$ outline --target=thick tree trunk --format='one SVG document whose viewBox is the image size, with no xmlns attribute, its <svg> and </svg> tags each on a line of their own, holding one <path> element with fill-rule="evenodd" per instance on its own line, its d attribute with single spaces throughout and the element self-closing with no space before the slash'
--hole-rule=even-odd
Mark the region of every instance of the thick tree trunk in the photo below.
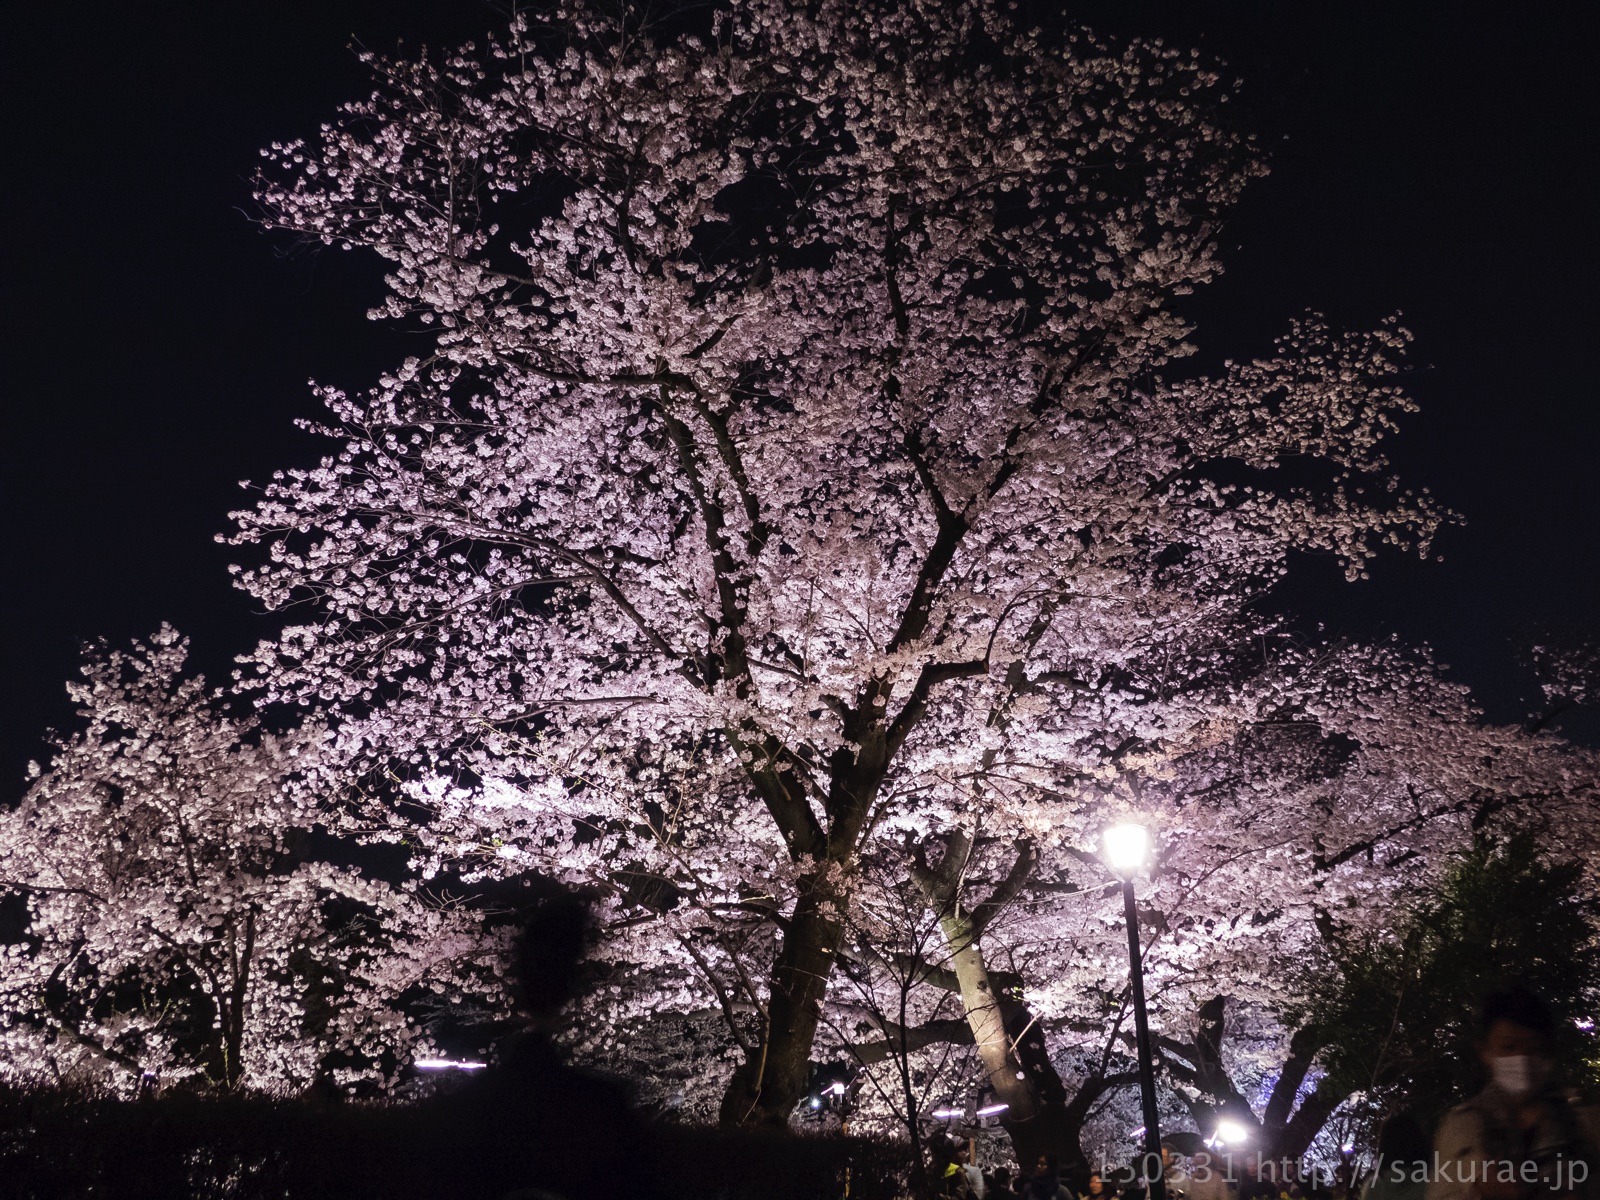
<svg viewBox="0 0 1600 1200">
<path fill-rule="evenodd" d="M 812 822 L 812 854 L 819 865 L 801 880 L 798 897 L 770 975 L 766 1020 L 760 1041 L 730 1079 L 719 1113 L 723 1124 L 783 1129 L 806 1092 L 811 1052 L 828 987 L 846 931 L 846 919 L 863 827 L 892 756 L 876 697 L 888 697 L 877 682 L 868 688 L 855 718 L 846 722 L 844 732 L 856 750 L 841 748 L 832 755 L 827 809 L 831 822 L 825 832 L 811 820 L 808 808 L 801 823 Z M 791 839 L 791 853 L 800 847 Z"/>
<path fill-rule="evenodd" d="M 241 1084 L 244 1072 L 242 1060 L 250 977 L 256 933 L 254 912 L 246 912 L 242 934 L 232 928 L 220 948 L 222 961 L 217 980 L 227 985 L 215 998 L 218 1025 L 216 1051 L 220 1061 L 222 1084 L 226 1090 L 234 1090 Z"/>
<path fill-rule="evenodd" d="M 1192 1113 L 1202 1128 L 1223 1114 L 1255 1126 L 1253 1143 L 1264 1160 L 1299 1159 L 1336 1108 L 1349 1094 L 1325 1078 L 1303 1099 L 1299 1092 L 1324 1044 L 1319 1029 L 1305 1026 L 1292 1035 L 1289 1052 L 1260 1118 L 1233 1083 L 1222 1061 L 1222 1045 L 1226 1030 L 1226 1000 L 1219 996 L 1206 1002 L 1198 1012 L 1194 1039 L 1190 1044 L 1168 1043 L 1194 1066 L 1186 1068 L 1167 1059 L 1167 1065 L 1201 1094 L 1189 1104 Z"/>
<path fill-rule="evenodd" d="M 980 1057 L 999 1102 L 1009 1106 L 1000 1119 L 1011 1140 L 1019 1163 L 1030 1165 L 1042 1154 L 1058 1159 L 1064 1168 L 1076 1171 L 1083 1157 L 1078 1135 L 1081 1118 L 1075 1123 L 1069 1119 L 1066 1091 L 1049 1058 L 1040 1028 L 1023 1004 L 997 994 L 968 918 L 957 912 L 941 920 L 967 1019 Z"/>
<path fill-rule="evenodd" d="M 1272 1157 L 1298 1159 L 1306 1153 L 1311 1143 L 1337 1108 L 1347 1098 L 1348 1092 L 1323 1079 L 1311 1093 L 1303 1099 L 1292 1117 L 1282 1126 L 1272 1132 L 1273 1146 Z"/>
<path fill-rule="evenodd" d="M 973 849 L 970 835 L 958 831 L 948 837 L 939 867 L 930 867 L 925 851 L 919 850 L 912 874 L 939 919 L 968 1026 L 998 1102 L 1008 1105 L 1000 1119 L 1013 1144 L 1019 1163 L 1030 1166 L 1041 1155 L 1055 1158 L 1072 1177 L 1087 1176 L 1087 1164 L 1081 1149 L 1080 1131 L 1089 1104 L 1069 1104 L 1067 1092 L 1053 1064 L 1039 1023 L 1020 1000 L 1001 994 L 988 971 L 980 942 L 988 922 L 1013 899 L 1038 860 L 1032 843 L 1021 843 L 1015 865 L 989 898 L 970 908 L 961 903 L 962 876 Z"/>
<path fill-rule="evenodd" d="M 1071 1184 L 1080 1191 L 1087 1191 L 1089 1175 L 1094 1168 L 1082 1147 L 1082 1128 L 1094 1104 L 1107 1093 L 1139 1082 L 1139 1072 L 1135 1069 L 1106 1075 L 1098 1074 L 1086 1078 L 1066 1106 L 1067 1148 L 1061 1155 L 1062 1170 Z"/>
<path fill-rule="evenodd" d="M 721 1105 L 720 1118 L 724 1124 L 783 1129 L 804 1095 L 808 1081 L 810 1055 L 828 985 L 846 929 L 841 918 L 846 898 L 828 883 L 825 871 L 808 878 L 792 915 L 772 971 L 765 1029 L 761 1038 L 730 1081 Z"/>
</svg>

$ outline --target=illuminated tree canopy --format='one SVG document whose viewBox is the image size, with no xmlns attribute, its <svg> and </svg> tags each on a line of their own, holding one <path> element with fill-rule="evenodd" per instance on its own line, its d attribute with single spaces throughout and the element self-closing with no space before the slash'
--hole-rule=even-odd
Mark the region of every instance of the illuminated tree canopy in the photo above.
<svg viewBox="0 0 1600 1200">
<path fill-rule="evenodd" d="M 124 1094 L 144 1080 L 294 1094 L 320 1079 L 350 1090 L 385 1089 L 429 1040 L 404 1001 L 493 994 L 491 945 L 462 914 L 309 854 L 309 842 L 330 814 L 299 799 L 292 783 L 318 754 L 326 735 L 314 726 L 276 737 L 224 714 L 202 679 L 181 674 L 188 646 L 169 628 L 129 651 L 94 650 L 86 659 L 83 682 L 69 686 L 85 726 L 64 742 L 17 809 L 0 814 L 0 888 L 21 893 L 29 905 L 28 941 L 0 949 L 0 1081 L 107 1087 Z"/>
<path fill-rule="evenodd" d="M 231 858 L 185 867 L 172 815 L 153 816 L 142 888 L 176 915 L 140 919 L 198 962 L 260 963 L 195 987 L 201 1049 L 120 1004 L 10 1025 L 7 1036 L 74 1037 L 109 1064 L 165 1037 L 180 1069 L 252 1087 L 314 1074 L 336 1050 L 385 1080 L 427 1033 L 403 1007 L 408 988 L 498 996 L 481 930 L 418 883 L 553 879 L 597 897 L 596 983 L 569 1040 L 590 1061 L 629 1061 L 651 1100 L 744 1126 L 789 1123 L 823 1058 L 859 1066 L 863 1127 L 910 1128 L 946 1088 L 992 1088 L 1016 1146 L 1081 1160 L 1091 1111 L 1130 1079 L 1126 944 L 1097 839 L 1116 820 L 1141 820 L 1156 836 L 1140 914 L 1169 1092 L 1195 1114 L 1217 1111 L 1295 1050 L 1281 1016 L 1302 998 L 1285 963 L 1328 963 L 1330 936 L 1371 936 L 1446 873 L 1449 855 L 1514 823 L 1586 846 L 1593 764 L 1546 733 L 1490 725 L 1424 653 L 1296 636 L 1266 603 L 1298 554 L 1333 556 L 1352 580 L 1385 548 L 1426 554 L 1448 513 L 1394 477 L 1385 444 L 1412 403 L 1401 387 L 1410 335 L 1394 318 L 1357 331 L 1298 314 L 1275 342 L 1201 360 L 1183 299 L 1220 274 L 1219 239 L 1264 154 L 1230 118 L 1234 87 L 1217 63 L 1167 44 L 1025 28 L 1002 2 L 753 1 L 658 24 L 577 2 L 517 16 L 499 37 L 446 54 L 369 59 L 377 87 L 312 138 L 270 146 L 255 191 L 268 228 L 382 261 L 387 292 L 370 315 L 410 331 L 419 348 L 361 393 L 319 385 L 321 464 L 274 475 L 236 517 L 237 582 L 284 622 L 245 662 L 237 696 L 300 731 L 275 735 L 236 723 L 179 674 L 174 637 L 90 667 L 100 697 L 132 667 L 178 697 L 139 710 L 154 733 L 101 735 L 97 708 L 15 817 L 0 871 L 24 884 L 59 953 L 26 955 L 35 997 L 90 969 L 76 894 L 40 825 L 74 811 L 72 836 L 99 844 L 125 819 L 96 787 L 127 770 L 126 795 L 158 794 L 141 747 L 180 738 L 161 758 Z M 286 838 L 333 822 L 341 836 L 404 842 L 418 880 L 400 887 L 293 860 Z M 320 1027 L 297 997 L 309 962 L 334 962 L 349 999 Z M 1220 1061 L 1224 1001 L 1258 1034 L 1252 1061 Z M 368 907 L 381 949 L 328 923 L 331 895 Z M 1324 1117 L 1291 1087 L 1262 1118 L 1314 1134 Z M 96 979 L 131 978 L 160 946 L 127 942 L 128 959 L 93 960 Z M 228 804 L 263 813 L 235 837 Z"/>
<path fill-rule="evenodd" d="M 274 479 L 236 537 L 271 551 L 241 582 L 272 606 L 310 600 L 314 611 L 256 657 L 264 697 L 325 705 L 353 762 L 403 763 L 409 796 L 429 806 L 439 860 L 607 883 L 619 907 L 659 912 L 651 949 L 618 968 L 650 976 L 649 1007 L 721 978 L 722 1006 L 744 1051 L 721 1110 L 732 1121 L 783 1122 L 799 1097 L 865 861 L 961 835 L 1081 849 L 1110 814 L 1134 810 L 1167 825 L 1182 798 L 1137 786 L 1298 701 L 1294 672 L 1262 684 L 1248 658 L 1273 629 L 1251 611 L 1297 549 L 1336 553 L 1354 577 L 1382 542 L 1425 547 L 1441 515 L 1389 478 L 1380 443 L 1409 403 L 1398 388 L 1403 329 L 1342 333 L 1304 317 L 1266 354 L 1205 375 L 1182 369 L 1191 334 L 1173 301 L 1217 274 L 1216 234 L 1261 157 L 1224 119 L 1231 88 L 1200 56 L 1152 44 L 1049 38 L 1014 27 L 1000 6 L 772 4 L 742 6 L 695 33 L 637 29 L 585 10 L 518 19 L 504 40 L 439 60 L 373 61 L 381 86 L 319 139 L 274 147 L 258 192 L 270 225 L 387 259 L 390 294 L 377 315 L 437 330 L 432 346 L 359 397 L 323 388 L 340 448 L 317 469 Z M 1346 858 L 1344 797 L 1285 830 L 1285 853 L 1311 863 Z M 1354 842 L 1382 841 L 1363 820 Z"/>
</svg>

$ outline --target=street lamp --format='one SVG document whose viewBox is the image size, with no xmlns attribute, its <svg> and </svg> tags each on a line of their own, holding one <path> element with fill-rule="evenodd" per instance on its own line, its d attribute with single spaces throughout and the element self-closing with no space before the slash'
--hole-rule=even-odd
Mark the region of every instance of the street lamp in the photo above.
<svg viewBox="0 0 1600 1200">
<path fill-rule="evenodd" d="M 1131 822 L 1110 827 L 1103 836 L 1104 854 L 1113 871 L 1121 878 L 1129 945 L 1130 967 L 1144 1121 L 1145 1161 L 1148 1185 L 1148 1200 L 1166 1200 L 1151 1045 L 1146 1008 L 1134 885 L 1134 876 L 1150 857 L 1151 833 L 1143 826 Z"/>
<path fill-rule="evenodd" d="M 1214 1135 L 1215 1140 L 1222 1145 L 1231 1146 L 1236 1146 L 1245 1142 L 1249 1136 L 1247 1128 L 1239 1121 L 1225 1118 L 1217 1122 Z"/>
</svg>

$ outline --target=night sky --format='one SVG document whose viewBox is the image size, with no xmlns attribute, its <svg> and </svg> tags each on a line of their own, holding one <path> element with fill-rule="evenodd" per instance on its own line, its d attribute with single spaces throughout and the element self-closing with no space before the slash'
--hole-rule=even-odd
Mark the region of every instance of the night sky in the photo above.
<svg viewBox="0 0 1600 1200">
<path fill-rule="evenodd" d="M 227 579 L 232 550 L 211 540 L 243 500 L 236 481 L 315 461 L 320 446 L 290 423 L 316 413 L 306 379 L 364 388 L 417 337 L 363 319 L 382 288 L 374 265 L 338 252 L 300 252 L 250 225 L 248 177 L 265 142 L 313 134 L 339 101 L 365 94 L 365 74 L 348 47 L 456 43 L 499 24 L 496 7 L 473 0 L 335 0 L 133 4 L 93 1 L 8 5 L 0 18 L 5 160 L 0 455 L 0 607 L 0 801 L 21 794 L 25 760 L 43 755 L 42 732 L 72 719 L 62 688 L 85 638 L 128 639 L 169 620 L 196 639 L 196 662 L 215 679 L 272 624 Z M 1215 356 L 1260 353 L 1293 314 L 1316 308 L 1340 324 L 1367 325 L 1398 309 L 1416 335 L 1414 393 L 1423 405 L 1394 449 L 1408 484 L 1429 487 L 1467 520 L 1441 539 L 1442 564 L 1383 558 L 1370 582 L 1350 587 L 1327 561 L 1300 564 L 1282 599 L 1329 633 L 1430 642 L 1496 717 L 1519 717 L 1531 687 L 1516 663 L 1515 642 L 1536 622 L 1591 629 L 1600 587 L 1600 417 L 1595 384 L 1597 247 L 1595 22 L 1590 5 L 1470 6 L 1417 1 L 1097 3 L 1069 10 L 1106 34 L 1152 33 L 1219 53 L 1247 81 L 1243 118 L 1270 146 L 1274 165 L 1227 232 L 1229 275 L 1192 305 L 1200 342 Z"/>
</svg>

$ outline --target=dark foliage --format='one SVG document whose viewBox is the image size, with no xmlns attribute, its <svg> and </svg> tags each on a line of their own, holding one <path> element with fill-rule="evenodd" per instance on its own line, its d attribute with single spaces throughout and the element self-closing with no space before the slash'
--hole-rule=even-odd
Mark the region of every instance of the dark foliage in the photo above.
<svg viewBox="0 0 1600 1200">
<path fill-rule="evenodd" d="M 869 1200 L 894 1196 L 907 1168 L 902 1149 L 858 1140 L 796 1138 L 649 1126 L 635 1121 L 607 1082 L 560 1069 L 544 1086 L 527 1087 L 525 1062 L 520 1082 L 503 1077 L 414 1107 L 332 1106 L 242 1098 L 206 1099 L 177 1095 L 130 1103 L 48 1095 L 0 1097 L 0 1200 L 77 1200 L 95 1195 L 123 1200 L 543 1200 L 754 1200 L 831 1200 L 844 1194 Z"/>
<path fill-rule="evenodd" d="M 1583 863 L 1550 860 L 1529 836 L 1519 835 L 1499 843 L 1481 843 L 1461 858 L 1435 897 L 1418 906 L 1389 939 L 1344 945 L 1338 955 L 1338 986 L 1324 987 L 1303 1019 L 1323 1044 L 1321 1063 L 1346 1094 L 1365 1091 L 1378 1112 L 1407 1108 L 1427 1124 L 1484 1084 L 1476 1049 L 1481 1004 L 1496 990 L 1522 988 L 1542 996 L 1553 1012 L 1555 1051 L 1570 1084 L 1591 1088 L 1597 1081 L 1593 1034 L 1577 1023 L 1592 1017 L 1600 990 L 1600 903 L 1585 884 Z"/>
</svg>

